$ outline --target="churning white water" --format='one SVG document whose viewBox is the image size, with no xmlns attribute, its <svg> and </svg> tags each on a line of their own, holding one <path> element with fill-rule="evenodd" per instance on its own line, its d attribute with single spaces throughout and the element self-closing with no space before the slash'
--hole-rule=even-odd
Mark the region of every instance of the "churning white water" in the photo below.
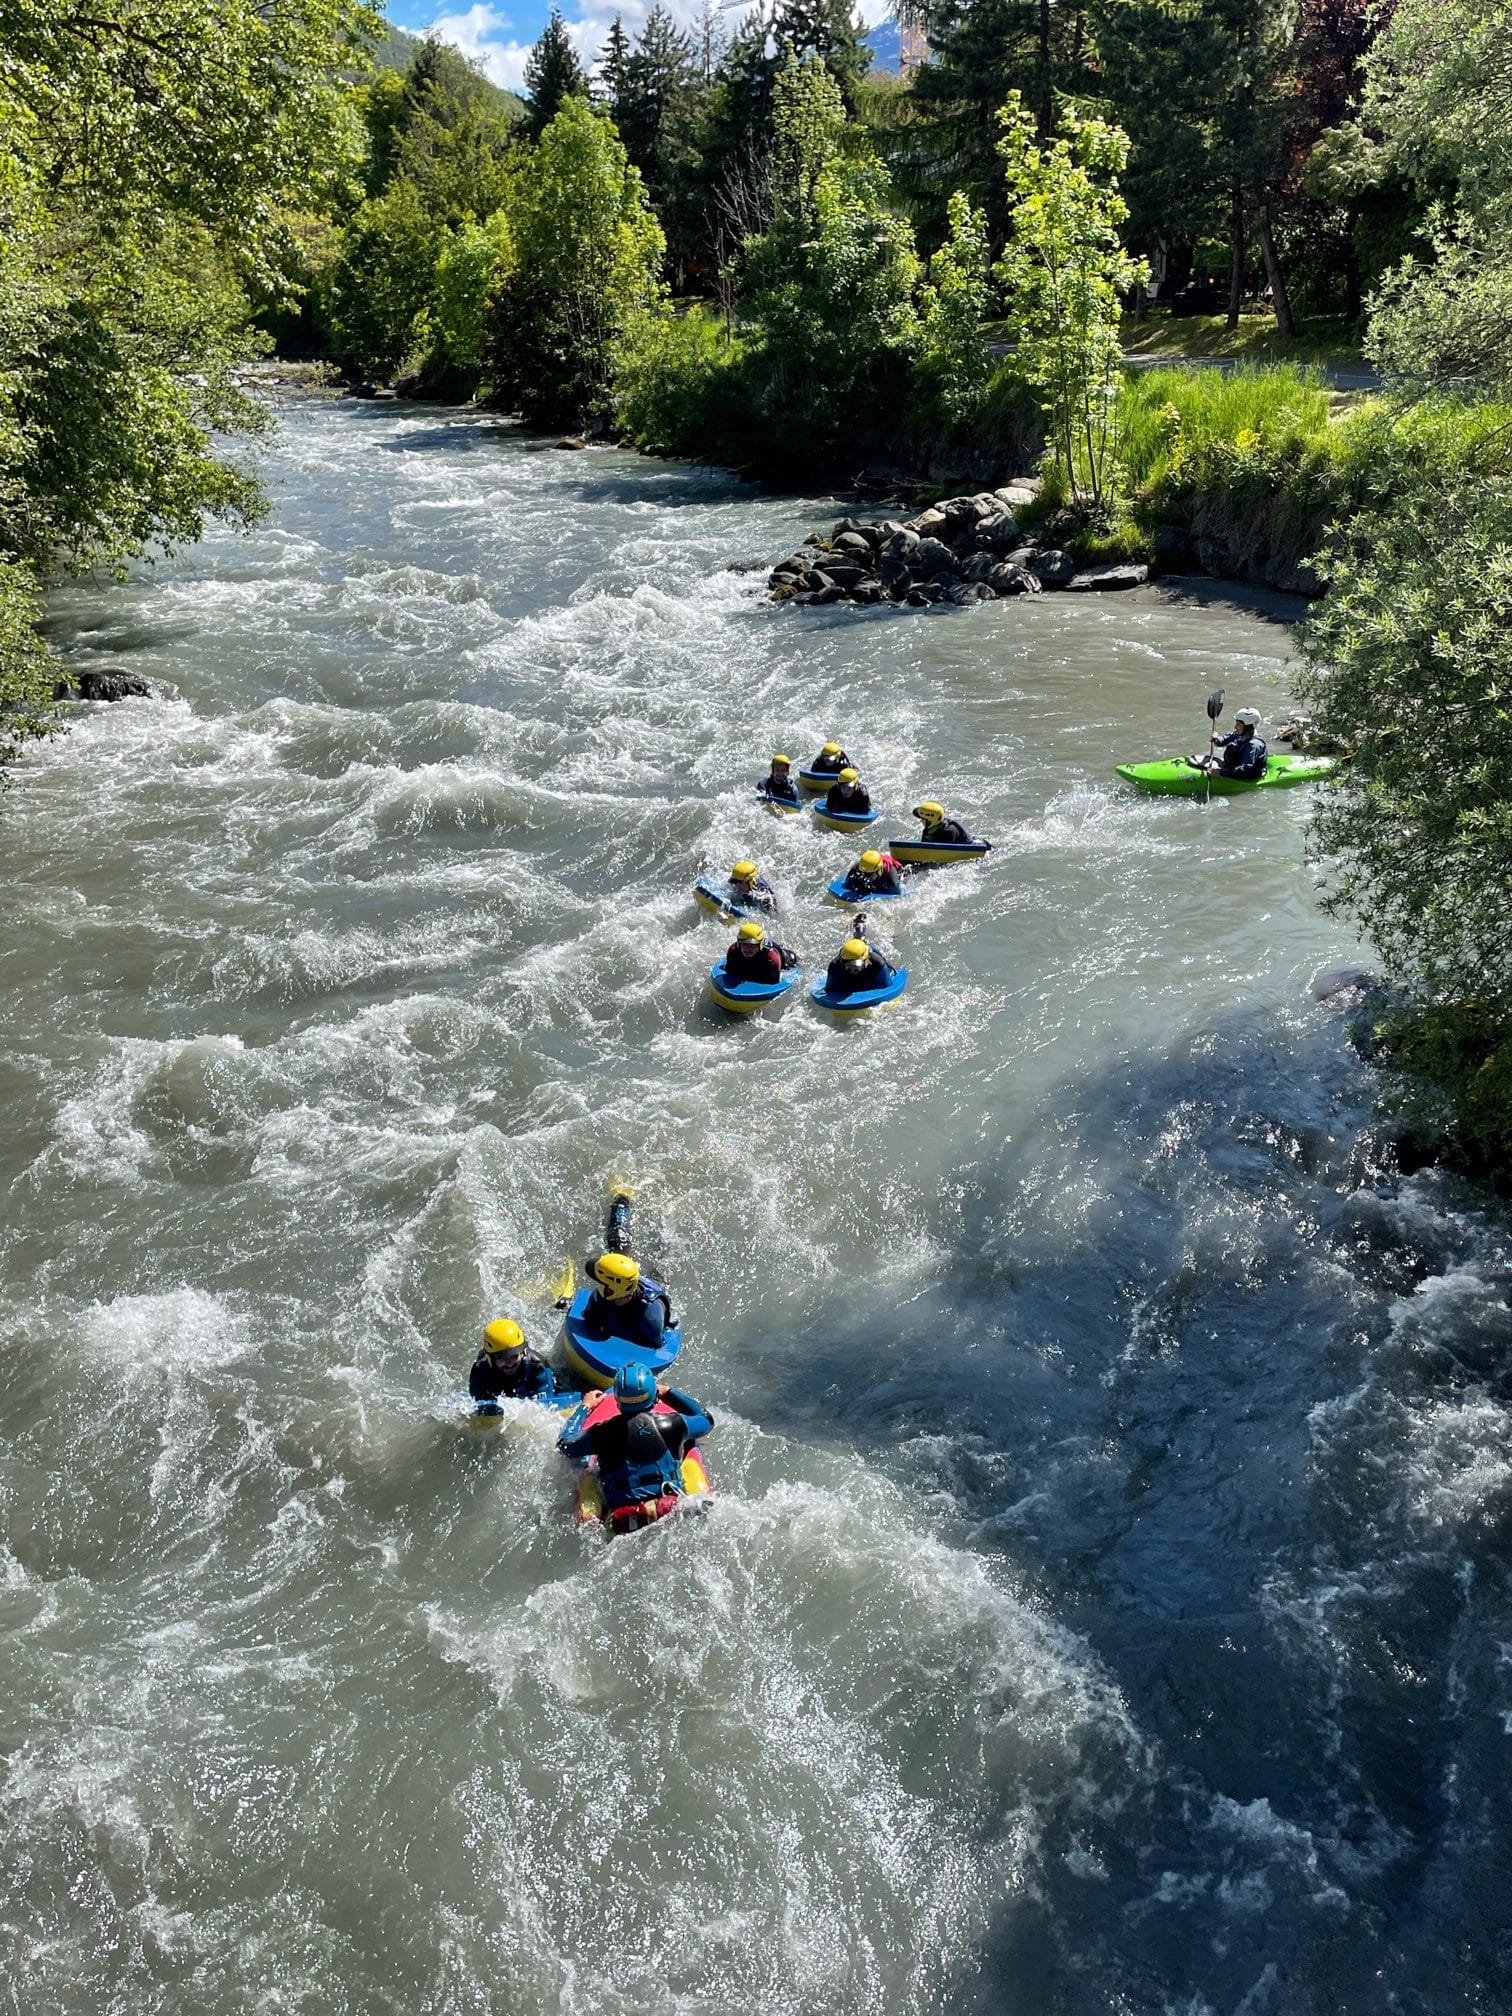
<svg viewBox="0 0 1512 2016">
<path fill-rule="evenodd" d="M 1273 712 L 1285 694 L 1287 633 L 1244 616 L 1144 599 L 1053 597 L 922 614 L 771 608 L 763 565 L 837 510 L 612 452 L 559 455 L 472 414 L 295 402 L 270 460 L 271 522 L 58 605 L 81 659 L 146 671 L 161 697 L 97 711 L 26 765 L 0 814 L 7 887 L 0 1260 L 0 1672 L 4 1682 L 0 1929 L 8 2006 L 23 2012 L 981 2012 L 1201 2016 L 1509 2009 L 1508 1235 L 1431 1176 L 1398 1184 L 1370 1144 L 1371 1082 L 1307 980 L 1352 949 L 1320 912 L 1302 854 L 1304 792 L 1196 806 L 1126 796 L 1111 764 L 1197 744 L 1212 686 Z M 681 1380 L 714 1410 L 712 1513 L 609 1546 L 575 1532 L 552 1420 L 523 1407 L 498 1439 L 469 1438 L 450 1401 L 486 1317 L 513 1312 L 546 1343 L 555 1264 L 592 1243 L 610 1175 L 638 1185 L 638 1232 L 686 1316 Z M 939 871 L 886 921 L 914 979 L 896 1010 L 843 1028 L 807 1008 L 732 1025 L 702 991 L 724 935 L 690 903 L 693 877 L 754 852 L 785 892 L 785 933 L 815 967 L 846 930 L 822 889 L 855 847 L 750 797 L 774 747 L 803 758 L 832 733 L 863 758 L 889 834 L 931 792 L 997 842 L 990 864 Z"/>
</svg>

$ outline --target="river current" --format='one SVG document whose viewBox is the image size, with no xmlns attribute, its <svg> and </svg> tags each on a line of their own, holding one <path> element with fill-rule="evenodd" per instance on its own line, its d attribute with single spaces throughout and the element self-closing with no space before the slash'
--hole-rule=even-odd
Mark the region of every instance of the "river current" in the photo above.
<svg viewBox="0 0 1512 2016">
<path fill-rule="evenodd" d="M 0 814 L 6 897 L 0 1151 L 0 1930 L 5 2007 L 21 2012 L 519 2012 L 1250 2016 L 1512 2010 L 1512 1655 L 1509 1232 L 1433 1174 L 1398 1180 L 1374 1143 L 1371 1080 L 1311 977 L 1359 951 L 1321 911 L 1303 855 L 1304 791 L 1199 806 L 1127 795 L 1112 762 L 1197 746 L 1213 686 L 1274 716 L 1285 697 L 1288 633 L 1249 616 L 1148 598 L 1046 597 L 916 614 L 769 607 L 763 568 L 837 509 L 611 451 L 559 454 L 480 415 L 293 400 L 267 459 L 271 519 L 57 605 L 79 662 L 129 664 L 160 696 L 96 711 L 24 764 Z M 552 1419 L 524 1406 L 497 1439 L 469 1435 L 452 1399 L 487 1317 L 514 1312 L 545 1343 L 555 1266 L 591 1248 L 610 1176 L 638 1186 L 638 1235 L 686 1317 L 681 1381 L 714 1410 L 712 1512 L 609 1546 L 575 1532 Z M 791 1000 L 779 1017 L 731 1024 L 702 993 L 724 935 L 690 903 L 694 875 L 755 853 L 785 892 L 788 935 L 813 967 L 846 926 L 819 894 L 855 848 L 750 796 L 774 747 L 803 758 L 832 734 L 863 760 L 891 834 L 929 793 L 997 842 L 989 864 L 938 871 L 886 920 L 914 978 L 897 1008 L 846 1028 Z"/>
</svg>

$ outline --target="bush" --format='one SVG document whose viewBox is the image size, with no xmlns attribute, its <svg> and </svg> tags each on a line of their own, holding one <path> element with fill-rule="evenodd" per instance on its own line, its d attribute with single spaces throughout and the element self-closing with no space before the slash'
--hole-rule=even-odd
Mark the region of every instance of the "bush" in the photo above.
<svg viewBox="0 0 1512 2016">
<path fill-rule="evenodd" d="M 745 404 L 742 394 L 742 352 L 738 340 L 730 340 L 718 322 L 697 311 L 684 315 L 648 314 L 636 319 L 616 349 L 615 420 L 622 433 L 647 452 L 682 455 L 740 463 L 749 446 L 740 423 Z"/>
</svg>

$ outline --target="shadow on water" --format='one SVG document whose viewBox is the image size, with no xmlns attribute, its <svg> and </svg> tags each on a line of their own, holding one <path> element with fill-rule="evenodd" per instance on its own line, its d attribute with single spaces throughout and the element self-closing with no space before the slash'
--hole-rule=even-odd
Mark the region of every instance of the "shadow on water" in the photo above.
<svg viewBox="0 0 1512 2016">
<path fill-rule="evenodd" d="M 1305 1032 L 1242 1013 L 1155 1063 L 1127 1060 L 970 1164 L 926 1212 L 929 1231 L 956 1256 L 942 1284 L 886 1321 L 788 1349 L 790 1378 L 770 1384 L 765 1424 L 820 1442 L 840 1429 L 868 1459 L 911 1486 L 1093 1650 L 1150 1750 L 1147 1770 L 1086 1759 L 1099 1797 L 1078 1786 L 1040 1820 L 1038 1892 L 1005 1900 L 957 2006 L 1088 2015 L 1106 2010 L 1504 2009 L 1512 2005 L 1512 1961 L 1494 1929 L 1512 1878 L 1504 1700 L 1512 1615 L 1506 1566 L 1512 1507 L 1505 1373 L 1512 1360 L 1508 1232 L 1428 1177 L 1400 1185 L 1369 1125 L 1370 1084 L 1331 1025 Z M 1013 1825 L 1013 1787 L 1003 1786 L 1002 1826 Z"/>
</svg>

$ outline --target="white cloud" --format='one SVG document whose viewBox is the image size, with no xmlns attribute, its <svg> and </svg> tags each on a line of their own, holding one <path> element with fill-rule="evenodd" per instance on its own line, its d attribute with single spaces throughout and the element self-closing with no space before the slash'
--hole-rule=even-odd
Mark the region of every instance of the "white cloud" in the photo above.
<svg viewBox="0 0 1512 2016">
<path fill-rule="evenodd" d="M 446 42 L 474 61 L 495 84 L 518 91 L 523 88 L 525 64 L 531 46 L 510 39 L 508 20 L 486 0 L 481 0 L 463 13 L 443 14 L 432 21 L 426 33 Z"/>
</svg>

